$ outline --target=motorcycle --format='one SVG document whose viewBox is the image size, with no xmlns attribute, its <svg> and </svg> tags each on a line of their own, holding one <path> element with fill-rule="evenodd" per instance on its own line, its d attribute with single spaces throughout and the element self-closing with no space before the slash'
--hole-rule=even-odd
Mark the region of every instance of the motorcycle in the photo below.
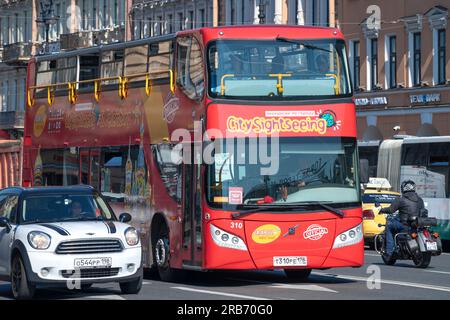
<svg viewBox="0 0 450 320">
<path fill-rule="evenodd" d="M 412 217 L 408 222 L 409 227 L 407 231 L 396 234 L 394 238 L 394 252 L 391 257 L 385 253 L 386 243 L 386 230 L 376 236 L 374 240 L 376 252 L 381 255 L 383 262 L 387 265 L 394 265 L 397 260 L 412 260 L 417 268 L 427 268 L 431 261 L 431 256 L 439 256 L 442 252 L 442 243 L 438 233 L 432 231 L 432 227 L 437 226 L 437 219 L 428 217 Z M 395 215 L 388 215 L 387 220 L 395 219 Z M 387 225 L 379 224 L 378 227 L 384 227 Z"/>
</svg>

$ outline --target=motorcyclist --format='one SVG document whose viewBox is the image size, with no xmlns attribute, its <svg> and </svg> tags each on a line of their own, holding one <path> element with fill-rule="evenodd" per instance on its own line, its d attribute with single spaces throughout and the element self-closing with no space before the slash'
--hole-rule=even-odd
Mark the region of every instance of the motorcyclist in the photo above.
<svg viewBox="0 0 450 320">
<path fill-rule="evenodd" d="M 408 229 L 408 222 L 412 218 L 410 217 L 419 216 L 421 210 L 425 208 L 422 197 L 421 199 L 416 192 L 416 184 L 411 180 L 406 180 L 401 185 L 402 196 L 398 198 L 388 207 L 384 208 L 380 208 L 380 213 L 392 214 L 398 210 L 399 212 L 398 216 L 393 219 L 387 220 L 386 229 L 386 255 L 391 256 L 394 252 L 394 238 L 395 234 L 402 232 Z"/>
</svg>

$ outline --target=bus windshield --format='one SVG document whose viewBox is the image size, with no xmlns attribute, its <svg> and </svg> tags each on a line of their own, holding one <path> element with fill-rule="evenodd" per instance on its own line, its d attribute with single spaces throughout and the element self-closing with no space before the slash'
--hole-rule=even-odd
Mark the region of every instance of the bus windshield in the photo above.
<svg viewBox="0 0 450 320">
<path fill-rule="evenodd" d="M 328 39 L 322 40 L 307 40 L 289 39 L 279 37 L 273 40 L 222 40 L 216 41 L 209 45 L 208 54 L 209 94 L 212 98 L 227 99 L 252 100 L 264 99 L 275 100 L 299 100 L 332 98 L 352 95 L 346 57 L 344 41 Z"/>
<path fill-rule="evenodd" d="M 214 163 L 208 166 L 207 175 L 207 198 L 210 205 L 215 208 L 234 209 L 236 205 L 258 205 L 262 204 L 281 205 L 316 201 L 339 204 L 359 202 L 359 185 L 358 176 L 356 142 L 354 138 L 301 138 L 280 138 L 277 148 L 268 147 L 263 151 L 254 149 L 262 144 L 254 138 L 244 138 L 228 140 L 215 141 Z M 269 157 L 263 161 L 257 161 L 250 159 L 250 155 L 265 154 Z M 266 174 L 260 169 L 272 166 L 271 172 Z"/>
</svg>

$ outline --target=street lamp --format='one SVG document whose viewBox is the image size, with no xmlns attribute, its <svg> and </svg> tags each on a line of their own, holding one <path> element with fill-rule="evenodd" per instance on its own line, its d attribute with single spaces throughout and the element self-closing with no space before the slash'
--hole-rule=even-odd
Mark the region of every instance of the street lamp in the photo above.
<svg viewBox="0 0 450 320">
<path fill-rule="evenodd" d="M 60 17 L 55 15 L 54 13 L 53 4 L 53 0 L 43 0 L 41 1 L 40 2 L 40 16 L 35 20 L 39 24 L 44 24 L 45 26 L 45 33 L 46 33 L 45 37 L 46 49 L 49 43 L 49 35 L 50 25 L 56 24 Z"/>
<path fill-rule="evenodd" d="M 265 17 L 266 19 L 265 13 L 265 9 L 266 5 L 265 1 L 261 0 L 260 0 L 259 5 L 259 12 L 258 16 L 259 20 L 259 24 L 265 24 Z"/>
</svg>

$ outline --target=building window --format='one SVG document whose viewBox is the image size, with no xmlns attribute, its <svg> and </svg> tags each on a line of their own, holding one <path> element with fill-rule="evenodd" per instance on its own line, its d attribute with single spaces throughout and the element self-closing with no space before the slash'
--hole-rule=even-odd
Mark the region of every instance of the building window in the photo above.
<svg viewBox="0 0 450 320">
<path fill-rule="evenodd" d="M 377 56 L 378 48 L 378 39 L 375 38 L 370 40 L 371 41 L 370 64 L 371 89 L 375 89 L 377 88 L 378 80 L 378 54 Z"/>
<path fill-rule="evenodd" d="M 199 27 L 204 27 L 205 25 L 205 9 L 200 9 L 199 12 Z"/>
<path fill-rule="evenodd" d="M 414 33 L 413 36 L 413 85 L 416 86 L 421 84 L 421 33 Z"/>
<path fill-rule="evenodd" d="M 183 27 L 184 24 L 183 21 L 183 13 L 178 13 L 178 31 L 185 29 Z"/>
<path fill-rule="evenodd" d="M 189 11 L 188 13 L 188 17 L 189 21 L 188 20 L 189 29 L 193 29 L 194 27 L 194 13 L 193 11 Z"/>
<path fill-rule="evenodd" d="M 438 30 L 438 83 L 441 84 L 445 84 L 446 80 L 446 33 L 445 29 L 440 29 L 442 30 Z"/>
<path fill-rule="evenodd" d="M 354 41 L 353 44 L 353 48 L 352 52 L 353 56 L 353 78 L 354 90 L 358 90 L 360 86 L 360 42 L 358 41 Z"/>
<path fill-rule="evenodd" d="M 17 43 L 19 42 L 19 17 L 18 13 L 15 13 L 15 23 L 14 42 Z"/>
<path fill-rule="evenodd" d="M 389 36 L 389 55 L 388 59 L 389 69 L 389 87 L 390 89 L 398 87 L 397 86 L 397 80 L 396 71 L 397 67 L 396 46 L 396 38 L 395 36 L 391 36 L 390 38 Z"/>
</svg>

